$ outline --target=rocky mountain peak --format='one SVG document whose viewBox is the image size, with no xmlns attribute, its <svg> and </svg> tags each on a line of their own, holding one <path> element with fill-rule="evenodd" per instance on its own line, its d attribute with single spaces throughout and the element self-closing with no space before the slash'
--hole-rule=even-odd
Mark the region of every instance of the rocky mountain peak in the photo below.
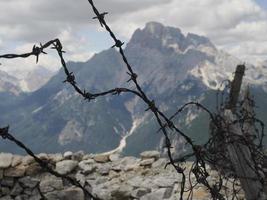
<svg viewBox="0 0 267 200">
<path fill-rule="evenodd" d="M 134 33 L 131 40 L 130 41 L 129 45 L 140 45 L 140 46 L 149 48 L 154 49 L 154 48 L 159 49 L 164 49 L 169 48 L 173 49 L 177 52 L 184 52 L 189 46 L 197 47 L 200 45 L 206 45 L 204 46 L 214 47 L 214 46 L 207 37 L 196 35 L 197 34 L 188 33 L 186 37 L 179 28 L 177 28 L 166 26 L 158 22 L 148 22 L 143 29 L 137 29 Z"/>
</svg>

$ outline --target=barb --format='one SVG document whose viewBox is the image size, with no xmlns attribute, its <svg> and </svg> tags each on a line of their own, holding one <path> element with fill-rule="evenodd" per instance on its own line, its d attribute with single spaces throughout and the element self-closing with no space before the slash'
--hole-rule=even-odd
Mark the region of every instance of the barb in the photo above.
<svg viewBox="0 0 267 200">
<path fill-rule="evenodd" d="M 82 189 L 86 197 L 90 197 L 93 200 L 102 200 L 97 197 L 96 197 L 92 194 L 77 181 L 77 180 L 65 175 L 60 174 L 52 169 L 47 162 L 44 161 L 39 158 L 27 147 L 22 142 L 18 140 L 13 136 L 9 133 L 9 127 L 3 127 L 5 128 L 0 128 L 0 136 L 4 139 L 6 139 L 13 142 L 18 146 L 23 149 L 24 149 L 27 154 L 34 158 L 35 161 L 39 164 L 42 169 L 44 169 L 51 174 L 55 176 L 66 180 L 73 185 Z"/>
<path fill-rule="evenodd" d="M 96 16 L 92 18 L 97 19 L 102 27 L 106 29 L 106 30 L 114 41 L 112 48 L 118 48 L 121 57 L 127 68 L 127 73 L 130 77 L 127 82 L 132 82 L 135 86 L 136 90 L 132 90 L 127 88 L 115 88 L 104 92 L 94 93 L 80 88 L 77 83 L 74 73 L 69 71 L 63 56 L 63 47 L 59 39 L 51 40 L 43 45 L 37 46 L 34 45 L 31 52 L 23 54 L 10 54 L 0 55 L 0 58 L 5 58 L 9 59 L 21 57 L 22 58 L 26 58 L 30 56 L 35 56 L 37 63 L 41 54 L 46 54 L 45 49 L 49 47 L 56 50 L 60 59 L 66 78 L 63 82 L 72 85 L 76 92 L 82 96 L 86 100 L 90 101 L 98 97 L 110 94 L 113 95 L 119 95 L 122 93 L 130 93 L 137 96 L 142 99 L 147 106 L 146 111 L 151 111 L 156 119 L 165 139 L 165 146 L 169 160 L 168 165 L 172 165 L 176 171 L 178 173 L 182 175 L 181 189 L 180 194 L 180 200 L 182 200 L 184 193 L 186 190 L 185 185 L 186 181 L 185 170 L 180 164 L 190 158 L 196 159 L 190 171 L 196 177 L 197 183 L 193 185 L 191 182 L 191 175 L 189 178 L 190 185 L 188 198 L 193 196 L 193 188 L 200 184 L 206 186 L 211 195 L 212 199 L 225 199 L 221 193 L 223 181 L 221 180 L 232 178 L 232 174 L 235 174 L 231 163 L 225 150 L 225 146 L 235 143 L 236 144 L 243 144 L 248 146 L 251 152 L 251 155 L 255 156 L 252 168 L 262 163 L 262 155 L 259 156 L 260 147 L 242 137 L 233 134 L 229 136 L 230 129 L 229 127 L 235 123 L 244 124 L 247 119 L 242 121 L 240 118 L 233 122 L 227 122 L 224 118 L 221 112 L 227 107 L 222 95 L 222 99 L 220 109 L 217 109 L 218 113 L 214 114 L 201 104 L 197 102 L 191 102 L 187 103 L 177 110 L 172 116 L 168 117 L 162 112 L 158 108 L 155 101 L 149 98 L 141 87 L 138 82 L 138 76 L 133 69 L 126 57 L 123 48 L 124 42 L 118 39 L 106 22 L 104 17 L 109 13 L 105 12 L 99 12 L 92 0 L 88 0 Z M 205 145 L 198 145 L 194 144 L 193 140 L 177 127 L 173 122 L 174 118 L 187 107 L 192 105 L 196 106 L 209 114 L 211 121 L 212 130 L 211 137 Z M 192 152 L 179 158 L 174 159 L 172 153 L 172 148 L 171 138 L 169 135 L 169 129 L 179 133 L 190 147 Z M 37 157 L 24 144 L 17 140 L 10 134 L 8 132 L 8 127 L 0 129 L 0 136 L 4 139 L 9 139 L 25 150 L 28 154 L 37 159 L 36 161 L 47 170 L 50 170 L 49 166 L 45 163 L 39 162 Z M 211 165 L 220 172 L 219 181 L 214 184 L 212 184 L 207 180 L 210 175 L 207 171 L 207 164 Z M 262 125 L 262 137 L 264 134 L 264 126 L 260 121 L 254 120 Z M 259 139 L 261 147 L 262 145 L 262 138 Z M 256 168 L 257 172 L 262 169 Z M 235 178 L 245 178 L 243 177 L 239 177 L 235 176 Z M 69 181 L 76 181 L 70 178 Z M 241 112 L 238 116 L 243 116 Z M 72 183 L 76 185 L 77 181 Z"/>
</svg>

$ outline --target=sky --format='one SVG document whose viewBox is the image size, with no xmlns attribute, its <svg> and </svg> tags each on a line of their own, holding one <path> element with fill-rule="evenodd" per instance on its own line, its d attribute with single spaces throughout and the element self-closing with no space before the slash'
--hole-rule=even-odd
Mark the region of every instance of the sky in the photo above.
<svg viewBox="0 0 267 200">
<path fill-rule="evenodd" d="M 100 11 L 106 11 L 110 13 L 106 18 L 107 22 L 118 36 L 127 42 L 135 29 L 144 27 L 145 24 L 150 21 L 157 21 L 166 25 L 180 28 L 184 34 L 190 32 L 209 37 L 212 42 L 219 48 L 247 62 L 256 63 L 262 60 L 267 60 L 267 0 L 144 0 L 140 1 L 136 0 L 95 0 L 95 4 Z M 93 12 L 87 0 L 55 0 L 51 1 L 43 0 L 0 0 L 0 54 L 29 52 L 34 44 L 44 43 L 52 39 L 59 38 L 63 44 L 66 51 L 65 57 L 67 61 L 86 61 L 95 53 L 108 48 L 113 45 L 111 40 L 108 35 L 93 18 Z M 5 60 L 1 60 L 0 70 L 17 71 L 25 71 L 33 69 L 41 65 L 55 71 L 60 67 L 60 63 L 53 50 L 48 50 L 49 55 L 42 56 L 37 66 L 35 63 L 35 58 L 25 59 Z"/>
</svg>

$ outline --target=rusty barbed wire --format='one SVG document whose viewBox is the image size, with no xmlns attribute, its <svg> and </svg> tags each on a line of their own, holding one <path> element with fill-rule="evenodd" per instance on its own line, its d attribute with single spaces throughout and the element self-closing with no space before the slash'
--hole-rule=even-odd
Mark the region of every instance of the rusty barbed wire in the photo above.
<svg viewBox="0 0 267 200">
<path fill-rule="evenodd" d="M 25 152 L 33 158 L 39 164 L 41 168 L 53 175 L 59 178 L 61 178 L 67 181 L 71 184 L 75 186 L 81 188 L 84 193 L 85 197 L 89 198 L 93 200 L 102 200 L 96 196 L 95 196 L 84 187 L 82 186 L 80 182 L 73 178 L 69 177 L 70 176 L 60 174 L 51 168 L 51 166 L 49 166 L 49 163 L 44 161 L 35 155 L 31 149 L 30 149 L 24 144 L 9 133 L 9 127 L 3 127 L 5 128 L 0 128 L 0 137 L 1 137 L 15 143 L 16 145 L 25 150 Z M 42 196 L 42 197 L 44 196 L 40 193 Z"/>
<path fill-rule="evenodd" d="M 31 52 L 23 54 L 10 54 L 0 55 L 0 58 L 12 59 L 15 58 L 26 58 L 32 56 L 36 57 L 38 63 L 40 54 L 46 54 L 45 49 L 49 47 L 56 50 L 60 59 L 66 78 L 63 82 L 72 85 L 76 92 L 82 96 L 86 100 L 90 101 L 98 97 L 108 95 L 119 95 L 122 93 L 130 93 L 137 96 L 143 100 L 147 105 L 146 111 L 150 110 L 154 115 L 160 127 L 159 131 L 162 131 L 165 139 L 165 146 L 169 160 L 167 164 L 173 166 L 177 173 L 182 175 L 180 198 L 182 200 L 185 192 L 189 191 L 188 199 L 193 197 L 193 189 L 199 184 L 204 185 L 208 190 L 212 198 L 221 200 L 225 199 L 221 192 L 223 188 L 227 188 L 223 184 L 223 180 L 228 180 L 233 177 L 236 179 L 245 177 L 237 177 L 225 152 L 226 145 L 234 143 L 244 144 L 249 146 L 252 155 L 257 155 L 261 152 L 262 140 L 264 133 L 264 124 L 259 120 L 253 119 L 261 125 L 262 131 L 257 131 L 260 144 L 258 146 L 245 139 L 241 136 L 236 136 L 230 137 L 227 135 L 228 127 L 235 123 L 245 123 L 248 119 L 239 119 L 235 122 L 230 123 L 225 121 L 222 115 L 221 111 L 226 107 L 225 100 L 222 93 L 220 107 L 215 114 L 198 102 L 188 102 L 180 108 L 172 115 L 168 117 L 162 112 L 158 108 L 155 101 L 149 98 L 138 83 L 138 76 L 133 69 L 126 57 L 123 48 L 124 42 L 118 39 L 106 22 L 105 18 L 108 12 L 99 12 L 92 0 L 88 0 L 96 16 L 92 19 L 97 19 L 102 27 L 109 33 L 115 44 L 111 48 L 118 48 L 120 54 L 128 70 L 127 74 L 130 76 L 128 81 L 134 83 L 136 90 L 125 88 L 116 88 L 106 91 L 98 93 L 92 93 L 84 89 L 81 89 L 77 83 L 74 73 L 69 71 L 63 56 L 63 47 L 59 39 L 54 39 L 42 45 L 41 42 L 39 46 L 34 45 Z M 193 106 L 192 105 L 208 113 L 213 126 L 211 136 L 207 142 L 203 145 L 194 144 L 193 140 L 175 125 L 173 121 L 176 116 L 189 106 Z M 180 134 L 188 145 L 190 145 L 192 151 L 193 152 L 175 159 L 172 154 L 172 144 L 168 130 L 173 131 Z M 14 142 L 22 148 L 38 162 L 40 166 L 47 170 L 53 174 L 54 172 L 49 166 L 35 156 L 31 150 L 22 143 L 14 138 L 8 131 L 8 127 L 0 129 L 0 135 L 4 139 L 8 139 Z M 195 158 L 189 173 L 196 177 L 197 182 L 192 185 L 191 175 L 189 176 L 190 188 L 187 190 L 185 186 L 186 180 L 185 169 L 181 164 L 190 158 Z M 210 175 L 207 169 L 207 164 L 212 165 L 217 171 L 221 172 L 219 176 L 219 181 L 213 184 L 207 180 Z M 261 154 L 254 159 L 253 165 L 261 164 L 263 155 Z M 72 179 L 70 178 L 71 183 L 81 188 L 86 193 L 88 191 Z M 233 195 L 237 200 L 238 198 L 235 189 Z M 256 168 L 257 173 L 262 168 Z M 94 199 L 98 199 L 95 197 L 88 195 Z M 222 149 L 217 148 L 222 146 Z"/>
</svg>

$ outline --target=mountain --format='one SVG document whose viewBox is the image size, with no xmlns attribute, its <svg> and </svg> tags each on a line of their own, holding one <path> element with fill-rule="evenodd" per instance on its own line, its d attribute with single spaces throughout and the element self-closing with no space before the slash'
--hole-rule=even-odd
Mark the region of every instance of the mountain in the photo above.
<svg viewBox="0 0 267 200">
<path fill-rule="evenodd" d="M 19 81 L 16 77 L 12 76 L 5 72 L 0 70 L 0 92 L 13 93 L 11 94 L 17 95 L 21 92 L 21 88 L 17 85 L 19 85 Z"/>
<path fill-rule="evenodd" d="M 28 145 L 36 152 L 55 152 L 69 150 L 75 151 L 80 150 L 95 153 L 117 150 L 122 150 L 123 154 L 136 155 L 145 150 L 158 149 L 163 145 L 164 139 L 161 133 L 157 133 L 159 126 L 151 113 L 144 111 L 148 108 L 140 99 L 130 94 L 123 94 L 119 96 L 107 96 L 88 102 L 75 93 L 70 85 L 61 83 L 66 79 L 62 69 L 51 78 L 46 84 L 36 91 L 22 94 L 17 97 L 13 96 L 7 97 L 0 95 L 5 103 L 0 103 L 0 122 L 2 126 L 9 124 L 13 133 Z M 169 116 L 176 111 L 178 107 L 191 100 L 202 102 L 210 108 L 214 110 L 216 102 L 216 92 L 213 90 L 219 88 L 223 80 L 231 78 L 237 64 L 243 63 L 240 60 L 216 48 L 208 38 L 191 33 L 184 35 L 179 28 L 168 27 L 156 22 L 151 22 L 146 24 L 145 28 L 136 30 L 125 48 L 125 53 L 134 70 L 138 75 L 138 80 L 149 97 L 155 100 L 156 104 Z M 88 62 L 68 62 L 67 64 L 74 73 L 77 81 L 80 86 L 88 91 L 98 92 L 117 87 L 125 87 L 134 88 L 133 83 L 127 83 L 128 77 L 126 68 L 118 52 L 114 49 L 109 49 L 94 55 Z M 177 124 L 198 142 L 202 142 L 208 135 L 208 117 L 196 109 L 188 109 L 175 120 L 175 124 Z M 252 84 L 255 89 L 256 99 L 260 102 L 260 106 L 265 106 L 265 93 L 263 89 L 267 82 L 267 68 L 248 65 L 244 84 Z M 176 134 L 171 134 L 177 153 L 184 150 L 183 140 Z M 0 140 L 0 148 L 6 151 L 19 152 L 11 144 Z M 266 117 L 261 110 L 261 116 Z"/>
<path fill-rule="evenodd" d="M 20 80 L 20 85 L 24 92 L 32 92 L 37 90 L 47 83 L 49 80 L 54 74 L 55 73 L 51 71 L 44 67 L 38 66 L 38 67 L 30 71 L 21 79 Z"/>
</svg>

